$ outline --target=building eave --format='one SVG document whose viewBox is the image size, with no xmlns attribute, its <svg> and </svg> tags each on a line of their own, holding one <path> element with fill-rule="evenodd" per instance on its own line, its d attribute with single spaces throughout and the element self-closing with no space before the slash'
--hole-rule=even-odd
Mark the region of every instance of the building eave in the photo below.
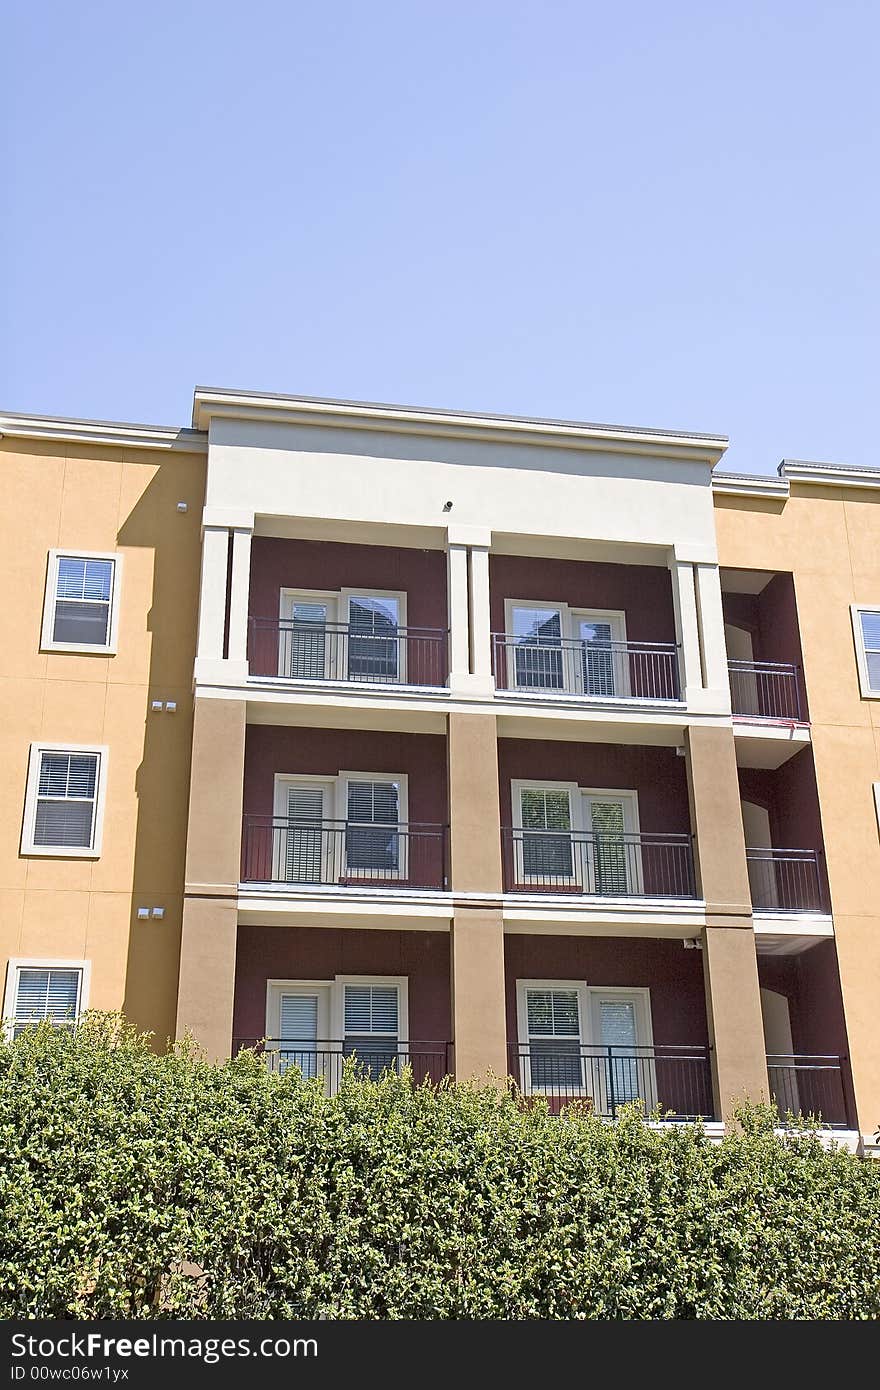
<svg viewBox="0 0 880 1390">
<path fill-rule="evenodd" d="M 715 472 L 712 479 L 712 489 L 714 494 L 747 497 L 785 499 L 789 494 L 789 485 L 786 479 L 769 476 L 726 473 Z"/>
<path fill-rule="evenodd" d="M 728 445 L 726 437 L 722 436 L 538 418 L 487 414 L 354 401 L 199 387 L 194 392 L 193 426 L 206 431 L 214 418 L 229 418 L 414 434 L 477 438 L 493 442 L 514 442 L 547 446 L 675 456 L 714 467 Z"/>
<path fill-rule="evenodd" d="M 199 430 L 174 426 L 158 426 L 96 420 L 19 414 L 14 412 L 2 412 L 0 416 L 0 438 L 15 438 L 69 443 L 94 444 L 131 449 L 172 450 L 193 453 L 204 453 L 207 449 L 207 434 Z"/>
<path fill-rule="evenodd" d="M 779 464 L 778 474 L 789 483 L 793 482 L 828 487 L 841 487 L 880 490 L 880 468 L 874 468 L 785 459 Z"/>
</svg>

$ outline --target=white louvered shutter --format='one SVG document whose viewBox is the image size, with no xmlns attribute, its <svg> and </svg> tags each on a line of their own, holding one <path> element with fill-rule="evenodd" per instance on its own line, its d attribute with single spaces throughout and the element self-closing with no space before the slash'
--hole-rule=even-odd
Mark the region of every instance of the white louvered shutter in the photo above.
<svg viewBox="0 0 880 1390">
<path fill-rule="evenodd" d="M 282 651 L 282 672 L 291 678 L 308 679 L 323 679 L 327 672 L 327 630 L 328 608 L 326 603 L 316 602 L 294 601 L 291 614 L 292 628 L 290 623 L 283 626 L 281 635 Z"/>
<path fill-rule="evenodd" d="M 113 560 L 63 556 L 58 559 L 52 641 L 85 646 L 106 646 L 109 636 L 115 564 Z"/>
<path fill-rule="evenodd" d="M 625 814 L 623 801 L 589 798 L 589 804 L 591 828 L 595 838 L 593 842 L 593 851 L 595 875 L 595 892 L 608 895 L 624 895 L 635 890 L 630 880 L 633 876 L 628 873 L 628 851 L 625 839 Z"/>
<path fill-rule="evenodd" d="M 872 612 L 863 610 L 859 613 L 869 687 L 873 691 L 880 691 L 880 612 Z"/>
<path fill-rule="evenodd" d="M 44 1019 L 50 1019 L 55 1027 L 72 1026 L 78 1013 L 82 974 L 81 970 L 53 967 L 21 967 L 18 972 L 14 1015 L 16 1036 L 24 1027 Z"/>
<path fill-rule="evenodd" d="M 293 993 L 280 995 L 280 1036 L 279 1040 L 280 1070 L 291 1064 L 298 1065 L 304 1076 L 311 1077 L 317 1074 L 318 1068 L 317 1046 L 318 1042 L 318 995 Z"/>
<path fill-rule="evenodd" d="M 344 1051 L 346 1056 L 356 1054 L 360 1062 L 373 1078 L 378 1077 L 382 1071 L 398 1066 L 399 1020 L 399 992 L 397 986 L 379 985 L 346 985 L 344 992 Z"/>
<path fill-rule="evenodd" d="M 399 802 L 399 785 L 394 782 L 352 780 L 347 785 L 347 800 L 346 856 L 348 869 L 376 878 L 398 873 L 400 866 Z"/>
<path fill-rule="evenodd" d="M 585 694 L 610 697 L 616 694 L 614 659 L 614 652 L 611 644 L 613 635 L 611 624 L 605 620 L 581 621 L 580 630 L 582 645 L 582 672 Z"/>
<path fill-rule="evenodd" d="M 94 837 L 96 803 L 100 762 L 100 755 L 96 753 L 73 753 L 41 751 L 40 756 L 36 809 L 33 840 L 35 845 L 47 847 L 68 847 L 91 848 Z"/>
<path fill-rule="evenodd" d="M 321 786 L 305 783 L 289 783 L 287 791 L 288 822 L 281 832 L 284 843 L 284 860 L 287 882 L 320 882 L 322 878 L 325 833 L 323 826 L 324 791 Z"/>
</svg>

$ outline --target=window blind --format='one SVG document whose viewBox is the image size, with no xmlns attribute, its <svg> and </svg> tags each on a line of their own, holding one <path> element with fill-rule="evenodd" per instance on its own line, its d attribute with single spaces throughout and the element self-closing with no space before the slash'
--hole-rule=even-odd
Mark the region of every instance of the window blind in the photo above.
<svg viewBox="0 0 880 1390">
<path fill-rule="evenodd" d="M 35 845 L 50 847 L 73 847 L 90 848 L 93 842 L 95 809 L 100 759 L 97 753 L 81 754 L 43 751 L 40 755 L 37 801 L 33 839 Z"/>
<path fill-rule="evenodd" d="M 115 565 L 112 560 L 61 556 L 58 560 L 53 628 L 53 641 L 79 645 L 106 646 L 108 641 Z"/>
<path fill-rule="evenodd" d="M 51 1020 L 54 1026 L 69 1026 L 75 1019 L 78 1011 L 82 971 L 76 969 L 29 967 L 21 967 L 18 972 L 14 1011 L 15 1029 L 16 1035 L 23 1027 L 45 1019 Z"/>
<path fill-rule="evenodd" d="M 873 691 L 880 691 L 880 612 L 872 612 L 863 610 L 859 613 L 869 688 Z"/>
</svg>

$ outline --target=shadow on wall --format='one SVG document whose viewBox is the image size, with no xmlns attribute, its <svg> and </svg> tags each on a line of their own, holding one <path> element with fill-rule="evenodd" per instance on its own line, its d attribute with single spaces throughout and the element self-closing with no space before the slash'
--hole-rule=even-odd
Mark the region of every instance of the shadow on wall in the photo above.
<svg viewBox="0 0 880 1390">
<path fill-rule="evenodd" d="M 146 621 L 150 653 L 142 759 L 136 771 L 137 811 L 130 925 L 124 1009 L 132 1024 L 155 1032 L 157 1048 L 175 1033 L 193 718 L 192 681 L 197 629 L 200 569 L 201 521 L 205 491 L 205 458 L 198 455 L 172 454 L 165 457 L 117 534 L 119 546 L 153 550 L 152 588 Z M 175 702 L 176 711 L 152 711 L 153 701 Z M 138 907 L 151 909 L 149 918 L 138 919 Z M 152 917 L 153 908 L 165 909 L 163 917 Z M 187 502 L 187 513 L 177 511 L 179 501 Z"/>
</svg>

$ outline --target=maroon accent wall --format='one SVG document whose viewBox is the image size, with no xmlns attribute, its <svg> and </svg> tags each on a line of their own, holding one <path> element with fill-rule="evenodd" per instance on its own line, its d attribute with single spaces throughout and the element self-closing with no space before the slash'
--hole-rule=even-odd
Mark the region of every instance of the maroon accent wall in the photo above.
<svg viewBox="0 0 880 1390">
<path fill-rule="evenodd" d="M 687 833 L 691 832 L 685 760 L 677 756 L 674 749 L 625 745 L 561 742 L 545 740 L 501 739 L 499 743 L 499 769 L 502 825 L 512 826 L 511 780 L 575 781 L 582 787 L 633 789 L 638 792 L 640 827 L 644 833 Z"/>
<path fill-rule="evenodd" d="M 741 798 L 763 807 L 769 812 L 771 840 L 774 847 L 781 848 L 816 849 L 820 851 L 819 870 L 825 910 L 830 911 L 821 819 L 812 748 L 806 747 L 776 770 L 740 768 L 738 774 Z"/>
<path fill-rule="evenodd" d="M 355 588 L 404 591 L 407 596 L 407 627 L 447 630 L 447 597 L 446 558 L 443 552 L 397 547 L 370 546 L 331 542 L 285 539 L 256 536 L 252 542 L 249 611 L 251 616 L 278 619 L 279 597 L 281 587 L 333 590 Z"/>
<path fill-rule="evenodd" d="M 451 1042 L 450 971 L 449 935 L 437 932 L 333 929 L 327 928 L 241 926 L 238 931 L 233 1031 L 235 1039 L 261 1039 L 266 1032 L 266 984 L 268 979 L 331 980 L 337 975 L 407 976 L 411 1042 Z"/>
<path fill-rule="evenodd" d="M 336 730 L 260 725 L 248 725 L 246 736 L 243 809 L 246 814 L 272 816 L 275 773 L 299 773 L 320 776 L 335 776 L 342 770 L 408 775 L 409 823 L 442 825 L 448 822 L 446 742 L 442 736 L 350 730 Z"/>
<path fill-rule="evenodd" d="M 758 956 L 758 973 L 760 986 L 783 994 L 789 1003 L 793 1047 L 796 1054 L 844 1057 L 843 1081 L 847 1110 L 852 1124 L 855 1111 L 848 1057 L 849 1048 L 843 1006 L 835 941 L 826 940 L 797 955 L 780 957 Z"/>
<path fill-rule="evenodd" d="M 724 621 L 749 632 L 752 637 L 754 660 L 759 661 L 790 663 L 797 667 L 802 720 L 809 719 L 803 675 L 803 662 L 793 576 L 789 572 L 774 575 L 759 595 L 734 594 L 724 593 L 722 599 Z"/>
<path fill-rule="evenodd" d="M 505 598 L 550 602 L 565 602 L 574 607 L 623 610 L 626 614 L 627 637 L 631 642 L 676 642 L 671 576 L 665 567 L 498 555 L 490 555 L 491 630 L 496 633 L 505 632 Z"/>
<path fill-rule="evenodd" d="M 702 958 L 700 950 L 686 950 L 682 942 L 642 938 L 561 937 L 510 935 L 505 937 L 505 960 L 508 1036 L 513 1043 L 517 1040 L 516 981 L 523 979 L 551 979 L 585 981 L 590 986 L 646 987 L 650 989 L 654 1044 L 709 1045 Z"/>
</svg>

